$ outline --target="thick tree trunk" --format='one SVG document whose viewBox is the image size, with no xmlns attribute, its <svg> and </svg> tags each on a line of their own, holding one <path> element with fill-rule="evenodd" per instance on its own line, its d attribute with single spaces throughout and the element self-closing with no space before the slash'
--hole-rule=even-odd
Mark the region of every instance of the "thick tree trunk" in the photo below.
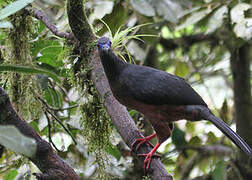
<svg viewBox="0 0 252 180">
<path fill-rule="evenodd" d="M 252 110 L 251 95 L 250 72 L 250 67 L 251 53 L 250 55 L 251 46 L 246 42 L 243 46 L 236 50 L 231 53 L 231 66 L 233 78 L 233 82 L 235 110 L 235 116 L 237 131 L 238 134 L 252 147 Z M 244 179 L 252 179 L 252 174 L 249 175 L 248 168 L 252 167 L 249 159 L 244 153 L 240 152 L 238 158 L 240 169 Z"/>
</svg>

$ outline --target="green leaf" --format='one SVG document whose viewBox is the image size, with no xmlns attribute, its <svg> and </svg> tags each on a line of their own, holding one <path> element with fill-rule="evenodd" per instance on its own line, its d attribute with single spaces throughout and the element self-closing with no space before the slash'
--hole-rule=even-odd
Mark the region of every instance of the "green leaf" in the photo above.
<svg viewBox="0 0 252 180">
<path fill-rule="evenodd" d="M 244 21 L 244 12 L 251 8 L 251 5 L 246 3 L 240 3 L 238 4 L 232 8 L 231 13 L 231 17 L 232 23 L 239 23 L 243 21 Z"/>
<path fill-rule="evenodd" d="M 39 57 L 36 60 L 40 62 L 48 64 L 54 67 L 62 67 L 64 64 L 59 56 L 60 56 L 63 50 L 62 45 L 56 40 L 44 40 L 41 38 L 39 38 L 38 41 L 33 42 L 31 46 L 32 46 L 31 51 L 32 49 L 32 55 L 33 57 L 37 57 L 39 53 Z"/>
<path fill-rule="evenodd" d="M 192 146 L 200 146 L 202 142 L 202 140 L 197 136 L 195 136 L 191 138 L 188 144 Z"/>
<path fill-rule="evenodd" d="M 0 11 L 0 20 L 5 18 L 15 13 L 23 8 L 34 1 L 35 0 L 18 0 L 10 4 L 4 8 Z"/>
<path fill-rule="evenodd" d="M 124 24 L 127 19 L 127 11 L 119 2 L 113 9 L 112 13 L 105 16 L 103 19 L 110 28 L 110 29 L 112 33 L 112 34 L 116 34 L 115 33 L 122 24 Z M 99 34 L 104 34 L 106 29 L 103 28 Z"/>
<path fill-rule="evenodd" d="M 175 69 L 175 75 L 182 77 L 186 77 L 189 73 L 189 67 L 187 63 L 185 62 L 178 61 L 176 64 Z"/>
<path fill-rule="evenodd" d="M 178 148 L 182 147 L 186 145 L 185 134 L 186 133 L 177 127 L 175 127 L 172 134 L 172 138 L 171 136 L 173 144 Z"/>
<path fill-rule="evenodd" d="M 155 10 L 151 4 L 151 3 L 145 0 L 130 0 L 130 2 L 134 9 L 141 14 L 147 16 L 154 16 L 155 14 Z"/>
<path fill-rule="evenodd" d="M 62 94 L 53 88 L 50 88 L 48 87 L 45 92 L 44 96 L 47 101 L 47 103 L 53 107 L 62 107 L 63 103 L 63 99 Z"/>
<path fill-rule="evenodd" d="M 37 132 L 39 132 L 38 123 L 39 122 L 33 121 L 28 124 Z"/>
<path fill-rule="evenodd" d="M 3 176 L 3 180 L 14 180 L 18 174 L 18 171 L 16 170 L 10 170 L 10 172 L 9 170 L 7 174 Z"/>
<path fill-rule="evenodd" d="M 222 160 L 218 162 L 213 172 L 213 180 L 226 180 L 227 178 L 226 168 L 226 164 L 225 164 L 224 160 Z"/>
<path fill-rule="evenodd" d="M 52 137 L 52 140 L 58 149 L 61 149 L 63 151 L 67 151 L 69 146 L 72 144 L 72 140 L 71 136 L 65 133 L 59 132 L 55 133 Z"/>
<path fill-rule="evenodd" d="M 132 118 L 137 112 L 136 110 L 130 110 L 129 113 Z"/>
<path fill-rule="evenodd" d="M 111 143 L 110 145 L 108 145 L 105 149 L 105 151 L 114 157 L 119 161 L 121 157 L 121 153 L 120 152 L 117 148 L 117 147 L 112 145 Z"/>
<path fill-rule="evenodd" d="M 235 24 L 234 29 L 235 34 L 236 32 L 237 37 L 240 37 L 244 39 L 248 40 L 252 38 L 252 19 L 250 18 L 245 18 L 245 11 L 250 10 L 252 6 L 249 4 L 244 3 L 240 3 L 233 7 L 232 9 L 230 15 L 231 13 L 231 17 L 232 23 L 234 23 Z"/>
<path fill-rule="evenodd" d="M 53 79 L 58 82 L 60 82 L 60 81 L 57 75 L 53 72 L 42 69 L 37 67 L 29 66 L 13 65 L 5 64 L 3 65 L 4 64 L 0 65 L 0 73 L 2 70 L 2 72 L 6 71 L 10 71 L 22 73 L 33 74 L 45 74 L 49 76 Z"/>
<path fill-rule="evenodd" d="M 185 22 L 175 28 L 176 31 L 183 29 L 188 26 L 196 24 L 198 22 L 208 15 L 208 14 L 212 11 L 208 9 L 204 9 L 202 10 L 201 10 L 190 15 L 185 21 Z"/>
<path fill-rule="evenodd" d="M 152 0 L 152 3 L 155 8 L 157 13 L 164 18 L 164 19 L 173 23 L 177 23 L 179 18 L 179 16 L 183 10 L 181 6 L 176 1 L 166 0 Z"/>
<path fill-rule="evenodd" d="M 209 132 L 208 134 L 208 138 L 206 144 L 212 144 L 210 145 L 214 144 L 218 142 L 218 139 L 213 132 Z"/>
<path fill-rule="evenodd" d="M 13 26 L 10 22 L 6 21 L 1 21 L 0 24 L 0 28 L 13 28 Z"/>
<path fill-rule="evenodd" d="M 1 144 L 7 148 L 17 153 L 22 154 L 28 157 L 33 157 L 35 154 L 37 145 L 35 140 L 31 138 L 27 137 L 20 133 L 18 129 L 15 126 L 9 125 L 5 126 L 0 126 L 0 144 Z"/>
<path fill-rule="evenodd" d="M 173 23 L 177 23 L 179 19 L 180 14 L 184 11 L 180 4 L 175 1 L 167 0 L 152 0 L 151 2 L 152 4 L 155 8 L 157 13 L 164 18 L 164 19 Z"/>
<path fill-rule="evenodd" d="M 112 12 L 114 4 L 114 2 L 110 1 L 99 1 L 95 3 L 94 8 L 94 17 L 95 19 L 99 19 L 103 18 L 106 14 L 110 14 Z"/>
<path fill-rule="evenodd" d="M 186 122 L 186 131 L 187 133 L 191 133 L 191 134 L 195 133 L 195 123 L 190 122 Z"/>
<path fill-rule="evenodd" d="M 207 27 L 208 27 L 206 32 L 204 33 L 208 34 L 213 32 L 220 27 L 221 27 L 221 26 L 223 22 L 224 17 L 225 19 L 225 14 L 229 13 L 228 12 L 228 9 L 226 5 L 223 6 L 216 10 L 212 16 L 211 16 L 209 21 L 207 25 Z"/>
</svg>

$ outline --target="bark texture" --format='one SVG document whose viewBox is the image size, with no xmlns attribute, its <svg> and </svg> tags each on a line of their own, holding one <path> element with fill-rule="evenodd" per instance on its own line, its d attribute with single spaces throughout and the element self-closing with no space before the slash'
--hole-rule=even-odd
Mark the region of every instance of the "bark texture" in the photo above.
<svg viewBox="0 0 252 180">
<path fill-rule="evenodd" d="M 231 53 L 231 66 L 233 78 L 234 101 L 235 105 L 235 116 L 237 132 L 252 148 L 252 130 L 251 132 L 252 126 L 252 112 L 251 91 L 251 87 L 250 80 L 251 82 L 250 71 L 251 52 L 251 45 L 248 44 L 250 43 L 246 43 L 236 50 Z M 238 161 L 237 163 L 242 174 L 244 179 L 252 179 L 252 174 L 251 170 L 252 165 L 251 161 L 244 153 L 240 152 L 238 157 Z"/>
<path fill-rule="evenodd" d="M 0 87 L 0 125 L 12 125 L 16 127 L 22 134 L 28 137 L 35 139 L 37 146 L 37 150 L 35 156 L 28 158 L 41 170 L 42 174 L 37 173 L 33 174 L 40 180 L 58 180 L 62 179 L 69 180 L 80 180 L 79 176 L 75 173 L 73 169 L 60 158 L 52 148 L 49 143 L 42 139 L 29 124 L 22 119 L 17 113 L 14 109 L 7 94 L 4 89 Z"/>
</svg>

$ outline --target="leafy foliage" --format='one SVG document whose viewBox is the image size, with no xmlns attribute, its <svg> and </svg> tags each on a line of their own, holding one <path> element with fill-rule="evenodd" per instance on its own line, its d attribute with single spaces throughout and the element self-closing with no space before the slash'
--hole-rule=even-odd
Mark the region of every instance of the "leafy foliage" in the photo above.
<svg viewBox="0 0 252 180">
<path fill-rule="evenodd" d="M 97 172 L 103 167 L 108 176 L 123 179 L 134 179 L 129 174 L 138 174 L 137 168 L 132 168 L 132 158 L 127 148 L 109 120 L 97 94 L 93 94 L 95 87 L 89 84 L 90 71 L 87 66 L 79 74 L 74 74 L 73 67 L 78 65 L 79 59 L 65 40 L 54 36 L 42 23 L 34 19 L 29 19 L 24 29 L 16 32 L 17 36 L 10 37 L 10 32 L 20 23 L 20 19 L 14 20 L 19 11 L 32 0 L 20 0 L 13 2 L 7 1 L 0 2 L 0 62 L 0 86 L 6 85 L 6 89 L 18 98 L 25 97 L 27 101 L 17 101 L 20 109 L 25 109 L 26 114 L 39 110 L 38 115 L 25 118 L 40 135 L 49 139 L 49 132 L 52 137 L 52 142 L 60 149 L 65 150 L 58 154 L 67 161 L 76 165 L 75 169 L 87 180 L 97 176 Z M 158 64 L 160 69 L 185 78 L 202 96 L 214 113 L 219 114 L 226 122 L 231 123 L 233 119 L 232 78 L 229 66 L 230 52 L 225 43 L 235 49 L 242 44 L 250 41 L 252 36 L 251 25 L 251 6 L 248 2 L 224 1 L 217 0 L 213 1 L 133 0 L 127 1 L 93 0 L 86 3 L 87 13 L 91 23 L 98 36 L 110 36 L 112 40 L 114 51 L 125 60 L 129 60 L 132 56 L 137 64 Z M 221 144 L 228 147 L 234 146 L 210 124 L 202 122 L 193 123 L 181 121 L 177 123 L 172 136 L 160 150 L 164 156 L 162 161 L 169 172 L 174 174 L 174 179 L 180 179 L 189 163 L 194 162 L 190 167 L 186 180 L 201 175 L 211 175 L 213 179 L 226 179 L 229 175 L 230 161 L 231 155 L 221 159 L 216 155 L 202 156 L 201 152 L 194 149 L 198 147 Z M 29 161 L 24 161 L 21 157 L 6 150 L 0 159 L 0 176 L 4 179 L 14 179 L 18 176 L 26 176 L 20 173 L 22 168 L 26 175 L 35 171 Z M 56 24 L 59 31 L 69 31 L 67 17 L 63 1 L 55 0 L 53 1 L 34 1 L 32 5 L 44 10 Z M 131 110 L 131 114 L 139 123 L 144 118 Z M 75 76 L 86 81 L 77 88 Z M 201 35 L 202 39 L 195 40 L 191 38 L 195 35 Z M 25 61 L 17 61 L 16 54 L 27 58 L 20 58 Z M 13 133 L 10 137 L 14 139 L 14 144 L 19 145 Z M 161 38 L 168 42 L 168 47 L 161 42 Z M 137 57 L 141 52 L 143 55 L 141 61 Z M 46 117 L 47 109 L 53 114 Z M 14 87 L 19 87 L 18 91 L 14 91 Z M 73 138 L 77 141 L 78 145 L 74 144 Z M 103 158 L 106 151 L 108 158 Z M 101 156 L 95 156 L 96 151 Z M 47 123 L 51 124 L 50 130 Z M 31 105 L 27 109 L 25 105 Z M 102 147 L 105 151 L 99 151 Z M 148 63 L 149 59 L 154 62 Z M 60 123 L 64 124 L 65 128 Z"/>
<path fill-rule="evenodd" d="M 14 151 L 14 152 L 22 154 L 27 156 L 28 157 L 33 157 L 35 154 L 37 145 L 34 139 L 29 138 L 23 135 L 19 132 L 19 130 L 12 126 L 0 126 L 0 144 L 1 144 L 7 148 L 8 148 Z"/>
</svg>

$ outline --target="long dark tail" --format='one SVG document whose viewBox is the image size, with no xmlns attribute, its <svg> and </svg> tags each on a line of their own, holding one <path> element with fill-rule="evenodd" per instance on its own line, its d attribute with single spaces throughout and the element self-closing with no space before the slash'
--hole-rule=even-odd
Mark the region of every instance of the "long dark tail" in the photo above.
<svg viewBox="0 0 252 180">
<path fill-rule="evenodd" d="M 202 118 L 211 122 L 219 129 L 235 144 L 243 151 L 251 157 L 252 157 L 252 150 L 248 144 L 236 133 L 223 121 L 215 116 L 209 111 L 206 111 L 204 110 L 200 112 Z"/>
</svg>

